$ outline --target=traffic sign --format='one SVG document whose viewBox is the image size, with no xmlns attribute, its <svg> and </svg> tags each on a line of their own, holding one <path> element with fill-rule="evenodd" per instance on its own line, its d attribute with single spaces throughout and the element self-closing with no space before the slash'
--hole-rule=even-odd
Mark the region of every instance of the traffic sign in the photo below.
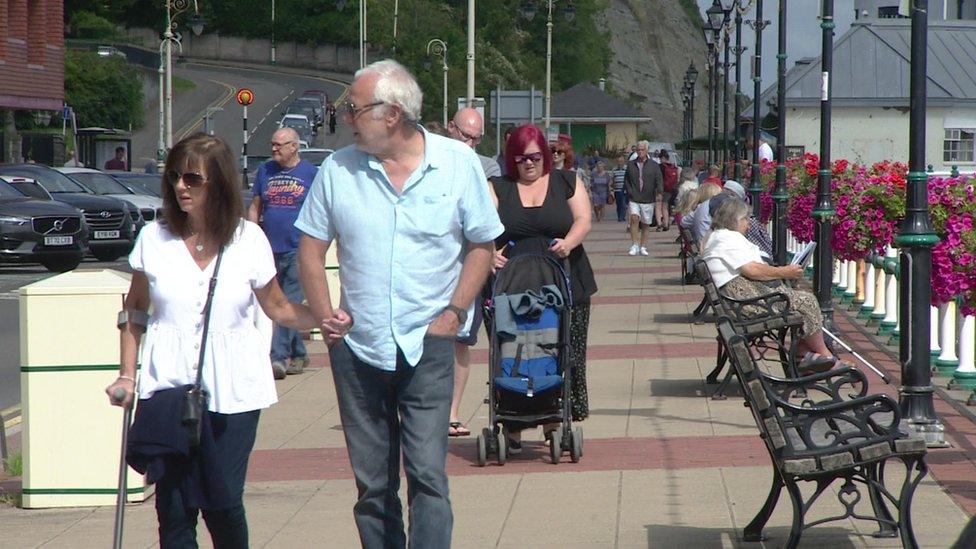
<svg viewBox="0 0 976 549">
<path fill-rule="evenodd" d="M 242 88 L 238 90 L 236 95 L 236 99 L 239 104 L 243 106 L 247 106 L 251 104 L 254 98 L 254 94 L 252 90 L 248 88 Z"/>
</svg>

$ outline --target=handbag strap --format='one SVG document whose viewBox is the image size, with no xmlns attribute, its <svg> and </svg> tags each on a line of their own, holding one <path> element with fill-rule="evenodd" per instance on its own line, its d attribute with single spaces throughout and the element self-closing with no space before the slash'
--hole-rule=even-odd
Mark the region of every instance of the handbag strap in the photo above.
<svg viewBox="0 0 976 549">
<path fill-rule="evenodd" d="M 214 271 L 209 283 L 208 295 L 206 301 L 203 313 L 203 325 L 200 349 L 197 365 L 197 374 L 194 388 L 200 390 L 202 383 L 202 376 L 209 325 L 210 316 L 215 289 L 223 252 L 223 248 L 218 253 L 215 266 Z"/>
</svg>

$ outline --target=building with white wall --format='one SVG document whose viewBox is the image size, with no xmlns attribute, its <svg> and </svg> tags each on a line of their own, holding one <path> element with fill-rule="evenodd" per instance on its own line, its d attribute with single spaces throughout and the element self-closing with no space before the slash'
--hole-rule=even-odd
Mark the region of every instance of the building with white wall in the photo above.
<svg viewBox="0 0 976 549">
<path fill-rule="evenodd" d="M 831 157 L 869 163 L 888 159 L 907 161 L 909 132 L 910 25 L 907 19 L 875 19 L 854 22 L 849 31 L 835 41 L 833 55 L 832 94 Z M 976 49 L 976 21 L 941 21 L 930 24 L 928 32 L 928 56 L 926 161 L 937 171 L 948 171 L 954 164 L 962 171 L 976 171 L 976 59 L 971 55 Z M 788 72 L 786 94 L 786 146 L 801 147 L 807 152 L 819 152 L 820 103 L 822 78 L 819 59 L 800 61 Z M 766 112 L 775 101 L 775 84 L 760 97 Z"/>
</svg>

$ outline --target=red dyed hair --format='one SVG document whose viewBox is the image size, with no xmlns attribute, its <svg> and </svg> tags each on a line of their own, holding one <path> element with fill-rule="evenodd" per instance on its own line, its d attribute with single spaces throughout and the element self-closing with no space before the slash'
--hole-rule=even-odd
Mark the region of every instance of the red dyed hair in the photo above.
<svg viewBox="0 0 976 549">
<path fill-rule="evenodd" d="M 531 143 L 535 143 L 539 148 L 543 155 L 543 174 L 547 174 L 551 171 L 552 163 L 552 157 L 544 136 L 541 130 L 534 125 L 526 124 L 517 128 L 513 131 L 506 144 L 505 153 L 506 173 L 513 179 L 518 179 L 518 169 L 515 160 L 515 155 L 522 155 Z"/>
<path fill-rule="evenodd" d="M 556 142 L 554 142 L 551 148 L 564 152 L 564 158 L 563 169 L 573 169 L 574 165 L 574 155 L 572 143 L 572 139 L 569 135 L 563 134 L 559 134 Z"/>
</svg>

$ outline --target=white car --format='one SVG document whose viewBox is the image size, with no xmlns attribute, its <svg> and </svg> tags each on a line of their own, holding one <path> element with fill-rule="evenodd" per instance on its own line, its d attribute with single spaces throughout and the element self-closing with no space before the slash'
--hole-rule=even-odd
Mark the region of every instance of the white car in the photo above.
<svg viewBox="0 0 976 549">
<path fill-rule="evenodd" d="M 137 194 L 132 191 L 113 177 L 101 171 L 89 168 L 75 167 L 60 167 L 55 169 L 66 175 L 97 195 L 108 196 L 126 201 L 138 208 L 142 217 L 145 222 L 153 221 L 162 215 L 164 201 L 160 198 Z"/>
<path fill-rule="evenodd" d="M 285 114 L 279 122 L 278 127 L 282 128 L 286 127 L 294 129 L 298 135 L 300 140 L 310 143 L 314 143 L 314 129 L 307 116 L 296 114 Z"/>
<path fill-rule="evenodd" d="M 320 166 L 325 159 L 335 151 L 333 149 L 323 148 L 310 148 L 306 147 L 304 148 L 300 148 L 299 153 L 300 158 L 307 161 L 316 166 Z"/>
</svg>

